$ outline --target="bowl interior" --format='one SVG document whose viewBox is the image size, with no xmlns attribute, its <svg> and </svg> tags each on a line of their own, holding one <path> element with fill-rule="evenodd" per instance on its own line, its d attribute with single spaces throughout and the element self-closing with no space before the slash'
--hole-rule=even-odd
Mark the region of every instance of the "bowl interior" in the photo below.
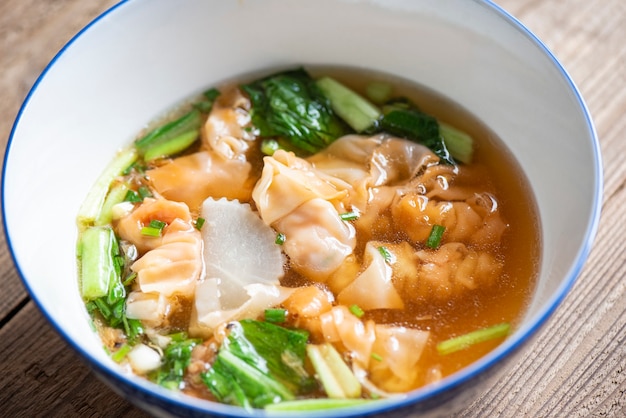
<svg viewBox="0 0 626 418">
<path fill-rule="evenodd" d="M 560 302 L 580 271 L 596 229 L 601 191 L 601 163 L 593 126 L 583 102 L 567 74 L 543 46 L 515 20 L 488 2 L 460 0 L 433 3 L 425 0 L 360 1 L 332 0 L 293 2 L 285 0 L 213 1 L 134 0 L 121 3 L 80 33 L 52 62 L 30 93 L 16 121 L 5 160 L 2 197 L 6 231 L 14 259 L 30 293 L 57 329 L 88 359 L 113 374 L 121 374 L 105 354 L 89 326 L 77 286 L 75 252 L 75 216 L 87 191 L 118 148 L 128 143 L 145 124 L 184 99 L 216 83 L 254 72 L 299 64 L 315 64 L 359 67 L 394 74 L 430 87 L 467 108 L 502 138 L 522 166 L 536 197 L 543 235 L 542 265 L 538 287 L 522 326 L 502 346 L 473 366 L 444 381 L 444 390 L 489 366 L 526 338 Z M 428 397 L 430 388 L 412 394 L 412 401 Z M 46 219 L 45 234 L 40 224 L 36 219 Z M 161 396 L 178 399 L 177 395 L 160 392 Z M 144 382 L 133 382 L 140 387 L 153 388 Z"/>
</svg>

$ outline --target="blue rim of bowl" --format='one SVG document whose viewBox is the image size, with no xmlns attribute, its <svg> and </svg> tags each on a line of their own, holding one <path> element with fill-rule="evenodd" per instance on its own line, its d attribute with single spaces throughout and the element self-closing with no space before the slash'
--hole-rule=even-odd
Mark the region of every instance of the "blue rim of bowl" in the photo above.
<svg viewBox="0 0 626 418">
<path fill-rule="evenodd" d="M 568 275 L 557 291 L 529 327 L 519 331 L 497 349 L 471 365 L 444 379 L 441 384 L 416 390 L 393 402 L 376 402 L 369 406 L 350 408 L 344 411 L 337 409 L 332 411 L 334 417 L 348 417 L 370 415 L 405 407 L 433 398 L 471 380 L 514 352 L 542 326 L 569 292 L 580 274 L 591 250 L 599 226 L 603 188 L 602 158 L 597 134 L 588 109 L 579 90 L 567 72 L 548 47 L 521 22 L 491 0 L 474 0 L 498 15 L 534 43 L 554 65 L 568 85 L 575 97 L 586 122 L 589 136 L 592 140 L 596 166 L 596 179 L 593 212 L 575 263 L 570 270 Z M 71 347 L 88 362 L 90 366 L 109 379 L 120 379 L 129 387 L 139 392 L 149 392 L 164 405 L 171 404 L 176 410 L 189 409 L 195 412 L 227 417 L 269 416 L 273 415 L 261 410 L 250 412 L 241 408 L 198 400 L 188 397 L 181 399 L 171 395 L 170 392 L 146 381 L 126 375 L 121 370 L 115 371 L 92 356 L 71 339 L 46 311 L 31 289 L 18 264 L 14 253 L 6 222 L 5 206 L 2 202 L 2 219 L 8 247 L 15 266 L 26 289 L 46 319 Z M 4 202 L 5 172 L 15 131 L 30 99 L 35 93 L 39 84 L 56 62 L 73 43 L 92 27 L 116 10 L 133 0 L 122 0 L 98 16 L 71 38 L 54 57 L 42 72 L 29 92 L 21 106 L 9 136 L 3 164 L 1 194 Z M 298 416 L 310 418 L 328 416 L 328 411 L 312 411 L 308 413 L 299 412 Z"/>
</svg>

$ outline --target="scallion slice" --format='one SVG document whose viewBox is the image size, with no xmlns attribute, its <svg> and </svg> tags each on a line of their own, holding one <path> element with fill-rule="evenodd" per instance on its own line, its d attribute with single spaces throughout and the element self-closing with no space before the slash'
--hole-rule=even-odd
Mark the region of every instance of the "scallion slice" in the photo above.
<svg viewBox="0 0 626 418">
<path fill-rule="evenodd" d="M 390 264 L 394 261 L 393 258 L 393 256 L 385 246 L 381 246 L 377 248 L 379 252 L 387 263 Z"/>
<path fill-rule="evenodd" d="M 361 318 L 365 313 L 358 305 L 354 304 L 349 307 L 350 312 L 356 316 L 356 317 Z"/>
<path fill-rule="evenodd" d="M 286 238 L 284 234 L 282 233 L 278 233 L 276 237 L 275 242 L 278 245 L 283 245 L 285 242 Z"/>
<path fill-rule="evenodd" d="M 430 248 L 435 249 L 439 247 L 445 228 L 444 226 L 435 224 L 432 228 L 428 238 L 427 237 L 426 245 Z"/>
<path fill-rule="evenodd" d="M 124 201 L 134 203 L 138 203 L 142 202 L 142 198 L 137 191 L 132 190 L 128 190 L 124 198 Z"/>
<path fill-rule="evenodd" d="M 195 223 L 195 227 L 197 230 L 201 230 L 202 228 L 202 227 L 206 221 L 204 218 L 200 217 L 196 219 Z"/>
<path fill-rule="evenodd" d="M 144 226 L 141 230 L 141 234 L 145 236 L 157 237 L 161 236 L 162 232 L 164 228 L 167 224 L 164 222 L 157 220 L 151 220 L 148 226 Z"/>
<path fill-rule="evenodd" d="M 355 220 L 359 218 L 359 214 L 353 211 L 349 212 L 343 213 L 339 215 L 342 220 L 346 221 L 350 221 Z"/>
<path fill-rule="evenodd" d="M 372 352 L 371 354 L 371 358 L 379 362 L 381 362 L 383 360 L 382 356 L 376 353 Z"/>
<path fill-rule="evenodd" d="M 143 186 L 143 185 L 138 188 L 137 192 L 142 199 L 142 200 L 146 198 L 147 197 L 152 197 L 153 195 L 149 188 L 147 186 Z"/>
<path fill-rule="evenodd" d="M 481 329 L 456 337 L 440 342 L 436 347 L 439 354 L 445 355 L 466 349 L 473 345 L 490 340 L 507 336 L 510 330 L 510 325 L 507 323 L 502 323 L 497 325 Z"/>
<path fill-rule="evenodd" d="M 284 309 L 275 308 L 271 309 L 266 309 L 264 313 L 265 317 L 265 321 L 272 323 L 282 323 L 286 321 L 287 313 L 288 312 Z"/>
<path fill-rule="evenodd" d="M 263 140 L 261 144 L 261 152 L 265 155 L 272 156 L 280 147 L 279 142 L 273 139 L 266 139 L 268 140 Z"/>
<path fill-rule="evenodd" d="M 112 360 L 116 362 L 116 363 L 120 363 L 126 356 L 131 350 L 133 348 L 128 344 L 123 344 L 118 350 L 111 355 Z"/>
</svg>

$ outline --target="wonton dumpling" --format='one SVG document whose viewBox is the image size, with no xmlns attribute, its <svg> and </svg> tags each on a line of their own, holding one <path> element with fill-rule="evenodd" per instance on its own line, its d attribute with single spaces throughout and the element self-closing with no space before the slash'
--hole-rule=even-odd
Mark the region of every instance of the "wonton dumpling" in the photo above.
<svg viewBox="0 0 626 418">
<path fill-rule="evenodd" d="M 193 210 L 197 210 L 205 199 L 210 196 L 217 198 L 224 197 L 230 199 L 248 200 L 251 196 L 253 184 L 249 179 L 251 164 L 245 160 L 235 159 L 225 159 L 219 156 L 213 151 L 201 151 L 196 153 L 174 159 L 159 167 L 147 171 L 147 175 L 156 191 L 167 199 L 185 203 Z"/>
<path fill-rule="evenodd" d="M 348 194 L 345 188 L 351 187 L 346 183 L 341 183 L 342 187 L 336 187 L 340 184 L 339 179 L 334 179 L 320 172 L 303 159 L 296 157 L 293 153 L 278 149 L 271 157 L 264 157 L 264 166 L 261 177 L 254 189 L 252 195 L 257 208 L 263 220 L 270 225 L 287 215 L 304 203 L 314 198 L 321 198 L 328 201 L 338 202 Z"/>
<path fill-rule="evenodd" d="M 386 244 L 369 242 L 366 246 L 364 257 L 364 263 L 367 267 L 357 276 L 355 280 L 340 292 L 337 297 L 338 303 L 348 306 L 355 304 L 364 310 L 385 309 L 404 309 L 404 303 L 393 283 L 393 269 L 389 262 L 385 260 L 379 248 Z"/>
<path fill-rule="evenodd" d="M 251 128 L 250 103 L 249 99 L 243 95 L 239 89 L 230 89 L 216 100 L 204 126 L 202 132 L 203 143 L 207 149 L 213 150 L 215 154 L 225 160 L 238 160 L 245 161 L 245 154 L 256 137 Z"/>
<path fill-rule="evenodd" d="M 330 275 L 339 268 L 344 261 L 352 252 L 356 244 L 355 231 L 351 224 L 342 220 L 334 206 L 326 200 L 319 198 L 314 198 L 304 203 L 276 222 L 274 228 L 285 235 L 283 250 L 289 257 L 291 267 L 310 279 L 321 282 L 327 280 Z"/>
<path fill-rule="evenodd" d="M 445 226 L 444 242 L 463 242 L 475 245 L 492 246 L 499 243 L 506 226 L 500 215 L 494 198 L 489 194 L 475 194 L 466 201 L 453 201 L 455 202 L 429 200 L 426 196 L 416 193 L 407 193 L 396 200 L 392 205 L 392 215 L 394 222 L 408 237 L 413 243 L 422 243 L 426 241 L 434 224 Z"/>
<path fill-rule="evenodd" d="M 201 253 L 202 245 L 200 233 L 192 224 L 176 218 L 172 223 L 165 227 L 160 246 L 149 251 L 131 265 L 131 269 L 137 273 L 137 282 L 142 292 L 147 293 L 153 292 L 168 296 L 177 293 L 187 297 L 192 297 L 196 283 L 202 273 L 203 263 Z"/>
<path fill-rule="evenodd" d="M 362 211 L 366 211 L 365 205 L 368 203 L 372 189 L 385 185 L 397 185 L 411 180 L 422 168 L 437 163 L 438 159 L 429 149 L 424 146 L 405 139 L 390 137 L 384 134 L 372 136 L 349 135 L 339 138 L 324 150 L 307 159 L 319 170 L 332 176 L 342 179 L 353 186 L 353 191 L 350 197 L 350 203 Z"/>
<path fill-rule="evenodd" d="M 446 301 L 452 297 L 456 297 L 479 287 L 485 287 L 493 285 L 499 278 L 504 264 L 488 252 L 470 249 L 461 243 L 447 243 L 434 250 L 422 250 L 415 253 L 417 260 L 417 274 L 411 277 L 405 276 L 403 282 L 398 284 L 400 292 L 406 297 L 432 298 Z"/>
<path fill-rule="evenodd" d="M 375 327 L 376 337 L 371 351 L 376 354 L 376 359 L 371 359 L 369 363 L 369 379 L 378 387 L 385 391 L 394 393 L 405 392 L 415 388 L 417 379 L 422 371 L 417 366 L 430 336 L 430 332 L 398 326 L 392 326 L 378 323 Z"/>
<path fill-rule="evenodd" d="M 322 314 L 319 318 L 323 341 L 331 343 L 340 343 L 344 350 L 348 352 L 353 363 L 357 363 L 366 368 L 370 360 L 373 345 L 376 337 L 375 332 L 375 324 L 372 320 L 364 322 L 351 313 L 347 307 L 342 305 L 334 306 L 329 312 Z"/>
<path fill-rule="evenodd" d="M 162 237 L 155 237 L 144 235 L 141 231 L 144 226 L 148 226 L 152 220 L 157 220 L 169 224 L 178 219 L 187 222 L 191 222 L 191 214 L 188 207 L 185 203 L 170 201 L 165 199 L 145 198 L 142 203 L 138 206 L 128 215 L 120 219 L 117 225 L 117 232 L 121 239 L 125 240 L 136 246 L 137 250 L 142 254 L 161 245 Z"/>
</svg>

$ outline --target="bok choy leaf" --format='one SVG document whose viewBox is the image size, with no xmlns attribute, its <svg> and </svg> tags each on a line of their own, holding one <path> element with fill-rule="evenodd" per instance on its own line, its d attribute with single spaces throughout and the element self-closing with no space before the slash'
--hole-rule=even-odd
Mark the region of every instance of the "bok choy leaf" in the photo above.
<svg viewBox="0 0 626 418">
<path fill-rule="evenodd" d="M 308 333 L 300 330 L 293 330 L 269 323 L 253 320 L 244 320 L 229 324 L 229 335 L 220 348 L 217 359 L 210 369 L 201 375 L 202 380 L 217 399 L 223 402 L 246 407 L 263 407 L 268 404 L 295 399 L 297 395 L 309 392 L 317 388 L 317 383 L 304 368 L 304 363 Z"/>
<path fill-rule="evenodd" d="M 344 123 L 334 113 L 327 98 L 323 95 L 316 83 L 304 69 L 296 69 L 275 74 L 259 80 L 241 86 L 242 90 L 249 95 L 252 105 L 252 122 L 259 131 L 261 137 L 283 138 L 289 141 L 292 145 L 305 152 L 312 153 L 320 151 L 336 139 L 350 131 Z"/>
</svg>

